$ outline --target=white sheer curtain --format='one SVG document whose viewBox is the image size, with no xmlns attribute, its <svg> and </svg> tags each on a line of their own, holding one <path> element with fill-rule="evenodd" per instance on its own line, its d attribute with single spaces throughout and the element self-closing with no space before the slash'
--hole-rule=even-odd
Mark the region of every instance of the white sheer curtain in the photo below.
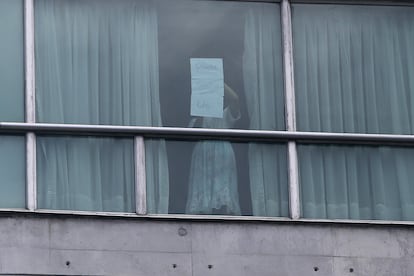
<svg viewBox="0 0 414 276">
<path fill-rule="evenodd" d="M 414 129 L 414 57 L 411 52 L 414 47 L 414 8 L 406 7 L 388 7 L 325 5 L 298 5 L 293 5 L 294 50 L 298 130 L 306 131 L 412 134 Z M 370 219 L 414 219 L 413 201 L 408 195 L 413 192 L 412 175 L 414 158 L 412 149 L 380 147 L 301 146 L 299 150 L 300 172 L 303 211 L 304 217 Z"/>
<path fill-rule="evenodd" d="M 65 0 L 36 0 L 35 5 L 37 108 L 37 121 L 45 122 L 88 124 L 143 125 L 161 126 L 158 81 L 158 55 L 157 16 L 151 1 Z M 38 180 L 39 202 L 40 208 L 89 209 L 120 211 L 133 211 L 134 186 L 132 165 L 133 148 L 131 140 L 78 138 L 39 139 Z M 150 211 L 159 212 L 168 212 L 168 173 L 165 146 L 162 142 L 158 147 L 147 144 L 147 158 L 156 161 L 147 173 L 149 186 L 148 206 Z M 99 202 L 112 195 L 125 203 L 120 208 L 117 204 L 104 206 Z M 82 205 L 87 199 L 72 202 L 59 199 L 62 197 L 75 198 L 89 198 L 92 207 Z M 97 194 L 106 187 L 107 192 L 101 199 Z M 109 171 L 118 177 L 105 177 Z M 80 170 L 71 170 L 72 166 L 78 166 Z M 82 176 L 82 181 L 75 180 Z"/>
<path fill-rule="evenodd" d="M 37 157 L 38 163 L 38 200 L 39 208 L 48 209 L 63 209 L 93 211 L 103 211 L 134 212 L 134 189 L 133 140 L 127 139 L 76 137 L 38 137 Z"/>
<path fill-rule="evenodd" d="M 355 219 L 414 220 L 414 186 L 412 182 L 414 178 L 414 150 L 410 148 L 398 147 L 346 146 L 325 145 L 321 146 L 311 145 L 300 145 L 298 149 L 300 160 L 300 172 L 302 207 L 302 215 L 308 218 Z"/>
<path fill-rule="evenodd" d="M 278 9 L 272 4 L 255 5 L 246 15 L 243 63 L 244 81 L 246 100 L 250 121 L 249 129 L 274 130 L 284 130 L 284 107 L 281 40 L 280 18 Z M 250 181 L 250 187 L 252 200 L 253 214 L 257 216 L 288 216 L 287 168 L 286 161 L 286 148 L 282 145 L 278 145 L 251 143 L 248 150 Z"/>
</svg>

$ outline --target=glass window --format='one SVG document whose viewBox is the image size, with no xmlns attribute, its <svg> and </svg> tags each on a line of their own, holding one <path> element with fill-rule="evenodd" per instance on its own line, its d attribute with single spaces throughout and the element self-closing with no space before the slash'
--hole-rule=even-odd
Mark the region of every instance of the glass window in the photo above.
<svg viewBox="0 0 414 276">
<path fill-rule="evenodd" d="M 307 5 L 295 4 L 293 8 L 293 29 L 297 118 L 298 130 L 305 131 L 348 132 L 371 133 L 414 134 L 414 129 L 414 56 L 411 51 L 414 47 L 414 7 L 408 7 L 341 5 Z"/>
<path fill-rule="evenodd" d="M 80 1 L 62 0 L 35 0 L 35 11 L 37 106 L 37 118 L 39 122 L 192 127 L 207 127 L 284 130 L 284 112 L 280 15 L 279 5 L 270 3 L 250 3 L 218 1 L 190 1 L 184 0 L 154 1 L 123 0 L 119 1 L 99 0 Z M 197 118 L 215 118 L 216 125 L 211 126 Z M 231 111 L 233 118 L 231 122 L 226 121 L 225 113 Z"/>
<path fill-rule="evenodd" d="M 26 177 L 25 168 L 25 138 L 20 136 L 10 136 L 0 135 L 0 176 L 1 174 L 0 183 L 0 208 L 25 208 L 25 195 L 26 197 L 25 188 L 25 175 Z"/>
<path fill-rule="evenodd" d="M 238 143 L 212 140 L 200 141 L 176 141 L 146 140 L 147 203 L 149 213 L 201 214 L 216 215 L 247 215 L 280 217 L 289 215 L 287 175 L 287 160 L 286 146 L 282 144 L 248 143 Z M 168 162 L 160 154 L 160 150 L 167 150 Z M 159 164 L 164 162 L 164 166 L 160 167 Z"/>
<path fill-rule="evenodd" d="M 414 177 L 414 149 L 405 147 L 369 146 L 306 145 L 298 146 L 301 191 L 302 215 L 307 218 L 347 219 L 372 219 L 395 220 L 414 220 L 414 185 L 412 181 Z"/>
<path fill-rule="evenodd" d="M 35 0 L 36 113 L 38 122 L 60 123 L 127 125 L 285 130 L 284 111 L 280 11 L 279 4 L 221 1 L 155 0 L 95 0 L 83 1 L 61 0 Z M 232 214 L 239 215 L 287 216 L 286 149 L 282 145 L 235 144 L 227 142 L 170 142 L 150 140 L 146 142 L 147 179 L 148 183 L 147 198 L 150 213 Z M 132 147 L 128 142 L 117 139 L 67 138 L 40 137 L 38 141 L 38 204 L 41 208 L 60 209 L 129 211 L 134 194 L 129 176 Z M 217 191 L 212 192 L 212 200 L 220 197 L 221 189 L 228 189 L 226 198 L 208 206 L 200 207 L 196 195 L 189 191 L 194 188 L 195 193 L 202 192 L 197 186 L 220 182 L 220 178 L 228 182 L 216 184 Z M 219 167 L 200 164 L 207 145 L 212 146 L 216 155 L 220 149 L 228 170 L 227 174 L 214 176 Z M 186 154 L 195 149 L 194 158 L 187 154 L 185 161 L 173 151 L 181 147 Z M 175 167 L 183 162 L 199 169 Z M 199 183 L 198 177 L 205 177 L 205 184 Z M 275 170 L 282 172 L 274 176 Z M 118 205 L 121 199 L 125 205 Z"/>
<path fill-rule="evenodd" d="M 78 210 L 91 211 L 102 211 L 135 212 L 134 161 L 133 139 L 78 137 L 49 137 L 39 136 L 37 140 L 37 192 L 38 208 L 45 209 Z"/>
<path fill-rule="evenodd" d="M 24 63 L 23 58 L 24 54 L 23 15 L 23 1 L 19 0 L 0 0 L 0 63 L 0 121 L 20 122 L 24 120 Z"/>
</svg>

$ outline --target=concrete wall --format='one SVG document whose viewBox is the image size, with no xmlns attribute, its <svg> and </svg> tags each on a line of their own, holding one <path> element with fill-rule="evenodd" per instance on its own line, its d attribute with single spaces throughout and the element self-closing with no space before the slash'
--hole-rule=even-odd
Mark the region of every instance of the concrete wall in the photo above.
<svg viewBox="0 0 414 276">
<path fill-rule="evenodd" d="M 139 219 L 87 217 L 60 215 L 3 214 L 0 218 L 0 274 L 127 275 L 298 275 L 408 275 L 414 275 L 414 228 L 409 226 L 377 226 L 357 225 L 273 222 L 265 223 L 149 220 Z"/>
</svg>

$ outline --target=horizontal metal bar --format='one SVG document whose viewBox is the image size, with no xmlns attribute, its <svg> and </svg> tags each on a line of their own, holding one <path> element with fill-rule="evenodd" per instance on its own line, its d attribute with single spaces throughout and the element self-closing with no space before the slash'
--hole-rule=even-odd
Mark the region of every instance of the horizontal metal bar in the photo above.
<svg viewBox="0 0 414 276">
<path fill-rule="evenodd" d="M 69 210 L 62 210 L 42 209 L 36 209 L 33 213 L 47 214 L 66 215 L 88 216 L 117 217 L 141 217 L 135 213 L 119 212 L 114 212 L 94 211 L 89 211 Z"/>
<path fill-rule="evenodd" d="M 175 214 L 152 214 L 150 215 L 141 216 L 141 217 L 157 219 L 165 219 L 188 220 L 201 221 L 205 220 L 210 221 L 235 221 L 258 222 L 273 222 L 294 223 L 309 224 L 307 223 L 328 224 L 352 224 L 375 225 L 394 226 L 403 225 L 410 226 L 414 226 L 414 221 L 403 221 L 381 220 L 363 220 L 341 219 L 304 219 L 306 218 L 293 219 L 285 217 L 271 217 L 249 216 L 233 216 L 211 215 L 197 215 Z"/>
<path fill-rule="evenodd" d="M 385 144 L 408 145 L 414 145 L 414 135 L 374 134 L 350 133 L 305 132 L 297 131 L 244 130 L 238 129 L 218 129 L 196 128 L 160 127 L 132 126 L 92 125 L 60 124 L 32 123 L 20 123 L 0 122 L 0 133 L 9 134 L 21 134 L 29 132 L 46 135 L 63 135 L 76 136 L 80 135 L 95 136 L 107 136 L 116 137 L 121 136 L 125 137 L 142 136 L 146 138 L 174 139 L 187 140 L 233 140 L 249 142 L 254 141 L 284 142 L 291 141 L 296 141 L 302 143 L 333 143 L 356 144 Z"/>
<path fill-rule="evenodd" d="M 411 0 L 397 0 L 399 1 L 393 0 L 370 0 L 366 1 L 360 0 L 291 0 L 289 1 L 293 4 L 333 4 L 337 5 L 341 4 L 350 5 L 376 5 L 381 6 L 379 5 L 392 6 L 414 6 L 414 2 Z"/>
<path fill-rule="evenodd" d="M 228 2 L 232 3 L 243 2 L 248 2 L 265 3 L 279 3 L 283 0 L 191 0 L 194 2 Z M 162 0 L 169 3 L 171 3 L 171 0 Z"/>
<path fill-rule="evenodd" d="M 222 2 L 256 2 L 273 3 L 279 3 L 282 1 L 280 0 L 192 0 L 195 1 L 200 1 L 207 2 L 205 1 Z M 171 0 L 166 0 L 166 2 L 170 1 Z"/>
</svg>

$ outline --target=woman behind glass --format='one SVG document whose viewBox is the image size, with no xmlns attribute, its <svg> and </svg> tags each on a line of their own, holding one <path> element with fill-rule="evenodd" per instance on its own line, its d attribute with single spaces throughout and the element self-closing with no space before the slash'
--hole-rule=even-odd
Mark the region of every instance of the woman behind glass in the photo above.
<svg viewBox="0 0 414 276">
<path fill-rule="evenodd" d="M 193 151 L 190 172 L 188 198 L 186 208 L 186 213 L 191 214 L 214 214 L 241 215 L 239 200 L 237 174 L 237 170 L 234 151 L 230 142 L 222 141 L 200 141 L 195 146 Z M 190 123 L 190 127 L 215 128 L 221 128 L 225 129 L 232 128 L 241 116 L 240 111 L 239 98 L 236 92 L 224 83 L 224 95 L 225 105 L 223 113 L 223 118 L 201 117 L 194 118 Z"/>
</svg>

